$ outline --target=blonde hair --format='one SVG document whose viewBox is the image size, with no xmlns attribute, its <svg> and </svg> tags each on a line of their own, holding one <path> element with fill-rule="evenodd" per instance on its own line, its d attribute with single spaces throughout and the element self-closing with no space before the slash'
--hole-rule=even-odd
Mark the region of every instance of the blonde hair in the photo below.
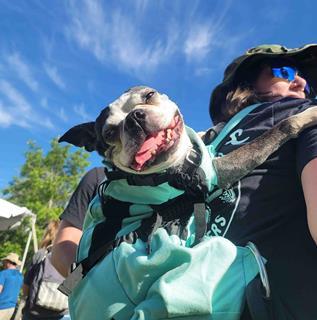
<svg viewBox="0 0 317 320">
<path fill-rule="evenodd" d="M 40 248 L 46 248 L 51 245 L 52 245 L 57 233 L 59 222 L 58 220 L 53 220 L 49 222 L 47 226 L 44 234 L 40 244 Z"/>
</svg>

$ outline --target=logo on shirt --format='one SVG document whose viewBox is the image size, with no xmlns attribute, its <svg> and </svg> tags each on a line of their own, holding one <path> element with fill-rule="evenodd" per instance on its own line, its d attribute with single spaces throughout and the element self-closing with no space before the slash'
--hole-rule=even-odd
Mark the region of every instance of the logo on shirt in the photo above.
<svg viewBox="0 0 317 320">
<path fill-rule="evenodd" d="M 239 145 L 244 143 L 249 140 L 250 137 L 246 137 L 246 138 L 242 140 L 238 140 L 238 137 L 241 137 L 243 133 L 243 131 L 242 129 L 238 129 L 229 135 L 229 136 L 231 140 L 227 141 L 225 145 Z"/>
<path fill-rule="evenodd" d="M 234 189 L 227 189 L 229 190 L 225 190 L 219 197 L 223 202 L 228 203 L 232 203 L 236 200 L 236 196 L 233 190 Z"/>
<path fill-rule="evenodd" d="M 241 185 L 240 180 L 237 184 L 230 189 L 226 190 L 221 194 L 209 203 L 211 210 L 208 220 L 208 230 L 207 235 L 212 236 L 225 236 L 229 229 L 234 217 L 240 200 L 241 194 Z"/>
</svg>

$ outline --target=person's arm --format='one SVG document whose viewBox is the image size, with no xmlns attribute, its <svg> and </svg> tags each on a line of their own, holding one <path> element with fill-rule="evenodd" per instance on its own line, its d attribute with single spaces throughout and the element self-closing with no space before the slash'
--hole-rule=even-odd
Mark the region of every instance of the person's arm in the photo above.
<svg viewBox="0 0 317 320">
<path fill-rule="evenodd" d="M 99 183 L 105 178 L 104 167 L 100 167 L 98 168 L 94 168 L 88 171 L 81 180 L 73 194 L 67 206 L 61 216 L 61 223 L 59 227 L 58 232 L 53 245 L 52 252 L 51 261 L 54 266 L 64 277 L 68 275 L 70 270 L 70 267 L 75 260 L 77 249 L 82 233 L 83 224 L 88 206 L 91 200 L 95 197 Z"/>
<path fill-rule="evenodd" d="M 308 162 L 305 166 L 302 172 L 301 177 L 302 184 L 307 210 L 307 214 L 308 224 L 311 235 L 317 245 L 317 158 L 314 159 Z"/>
<path fill-rule="evenodd" d="M 74 226 L 69 222 L 65 220 L 62 220 L 59 227 L 54 243 L 52 250 L 51 261 L 54 266 L 58 271 L 62 275 L 65 277 L 69 274 L 71 265 L 75 260 L 78 245 L 82 234 L 82 230 Z"/>
<path fill-rule="evenodd" d="M 2 293 L 5 281 L 5 277 L 3 272 L 0 272 L 0 296 L 1 294 Z"/>
</svg>

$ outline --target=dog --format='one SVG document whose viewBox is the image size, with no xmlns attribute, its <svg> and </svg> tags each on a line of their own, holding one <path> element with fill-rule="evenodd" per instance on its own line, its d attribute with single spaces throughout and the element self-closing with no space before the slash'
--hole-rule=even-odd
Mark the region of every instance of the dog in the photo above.
<svg viewBox="0 0 317 320">
<path fill-rule="evenodd" d="M 83 147 L 90 152 L 95 150 L 116 167 L 125 172 L 137 175 L 144 175 L 159 172 L 172 167 L 176 167 L 183 163 L 186 156 L 193 146 L 186 132 L 183 118 L 177 105 L 164 94 L 161 94 L 154 89 L 140 86 L 131 88 L 103 110 L 94 122 L 85 123 L 74 127 L 67 131 L 59 140 L 67 142 L 79 147 Z M 261 136 L 249 143 L 244 145 L 227 155 L 213 159 L 212 163 L 217 173 L 219 188 L 226 189 L 263 162 L 284 143 L 290 139 L 297 137 L 299 133 L 307 127 L 317 123 L 316 107 L 312 107 L 301 113 L 284 120 Z"/>
<path fill-rule="evenodd" d="M 186 125 L 178 106 L 165 95 L 150 87 L 132 87 L 103 110 L 95 121 L 78 125 L 70 129 L 59 139 L 90 151 L 96 151 L 115 169 L 107 173 L 107 179 L 99 189 L 99 199 L 91 204 L 86 219 L 92 219 L 81 240 L 78 259 L 86 277 L 80 285 L 74 287 L 75 293 L 70 296 L 71 317 L 75 319 L 87 319 L 94 314 L 94 319 L 163 319 L 167 318 L 188 319 L 188 314 L 195 315 L 195 319 L 203 319 L 217 309 L 210 301 L 214 293 L 212 277 L 220 272 L 224 276 L 225 272 L 235 261 L 236 247 L 226 239 L 218 237 L 204 241 L 205 206 L 201 206 L 206 194 L 216 187 L 226 189 L 261 164 L 286 141 L 297 136 L 305 128 L 317 123 L 317 107 L 312 107 L 281 122 L 254 140 L 221 157 L 212 157 L 202 140 L 209 135 L 200 137 Z M 180 285 L 183 291 L 193 295 L 205 292 L 201 296 L 187 299 L 172 294 L 178 292 Z M 192 238 L 188 228 L 193 215 L 195 223 L 195 234 Z M 243 263 L 251 271 L 253 260 Z M 102 207 L 102 214 L 98 214 L 98 207 Z M 217 260 L 227 258 L 218 265 Z M 106 298 L 100 301 L 101 292 Z M 148 246 L 153 239 L 153 249 Z M 97 239 L 98 247 L 92 239 Z M 232 283 L 232 291 L 237 284 Z M 94 272 L 89 272 L 94 265 Z M 108 278 L 105 282 L 104 273 Z"/>
</svg>

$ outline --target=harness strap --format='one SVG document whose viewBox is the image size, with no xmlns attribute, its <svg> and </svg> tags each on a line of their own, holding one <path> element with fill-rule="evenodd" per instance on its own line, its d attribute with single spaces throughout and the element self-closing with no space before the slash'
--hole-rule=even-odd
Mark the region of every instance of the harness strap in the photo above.
<svg viewBox="0 0 317 320">
<path fill-rule="evenodd" d="M 129 209 L 132 204 L 133 203 L 120 201 L 109 197 L 105 197 L 102 193 L 100 197 L 102 209 L 102 212 L 105 218 L 105 220 L 97 224 L 94 229 L 92 236 L 91 243 L 88 254 L 88 259 L 90 256 L 95 257 L 95 252 L 100 252 L 99 249 L 102 248 L 106 248 L 112 245 L 112 244 L 116 238 L 117 232 L 122 228 L 122 222 L 124 218 L 129 217 Z M 87 263 L 85 268 L 88 272 L 95 263 L 96 262 L 92 261 Z M 112 247 L 108 250 L 111 251 Z M 91 259 L 94 260 L 95 258 Z"/>
<path fill-rule="evenodd" d="M 216 125 L 208 129 L 205 133 L 203 137 L 204 144 L 207 145 L 211 144 L 214 140 L 219 134 L 224 127 L 225 126 L 225 122 L 221 122 Z"/>
<path fill-rule="evenodd" d="M 168 181 L 168 174 L 166 173 L 156 173 L 145 175 L 138 175 L 130 174 L 120 170 L 116 170 L 114 171 L 110 171 L 106 172 L 106 177 L 109 182 L 115 180 L 126 179 L 129 185 L 142 186 L 157 186 L 163 183 Z"/>
<path fill-rule="evenodd" d="M 193 246 L 194 246 L 203 240 L 207 230 L 206 215 L 206 206 L 204 201 L 199 202 L 194 204 L 195 232 L 195 238 Z"/>
<path fill-rule="evenodd" d="M 225 124 L 216 137 L 208 147 L 211 154 L 215 154 L 220 145 L 226 137 L 231 131 L 233 129 L 240 123 L 243 118 L 244 118 L 251 112 L 255 109 L 260 106 L 264 107 L 268 104 L 264 103 L 257 103 L 244 108 L 236 114 Z"/>
<path fill-rule="evenodd" d="M 70 295 L 72 291 L 82 278 L 88 273 L 90 269 L 117 246 L 116 241 L 115 241 L 117 232 L 121 229 L 122 220 L 129 215 L 129 208 L 131 203 L 119 201 L 111 198 L 105 198 L 101 192 L 100 199 L 103 213 L 105 217 L 105 220 L 96 225 L 93 232 L 90 246 L 87 258 L 84 259 L 78 263 L 76 267 L 58 288 L 62 292 L 67 295 Z"/>
<path fill-rule="evenodd" d="M 199 167 L 201 163 L 201 154 L 198 147 L 195 143 L 192 149 L 188 153 L 185 158 L 183 165 L 181 167 L 177 167 L 177 170 L 173 169 L 167 169 L 166 172 L 141 175 L 137 175 L 130 173 L 125 172 L 118 169 L 113 171 L 106 170 L 105 174 L 107 178 L 107 183 L 108 183 L 114 180 L 126 179 L 129 185 L 140 186 L 157 186 L 163 183 L 167 182 L 169 183 L 175 181 L 174 175 L 179 172 L 191 175 L 195 169 Z M 184 181 L 184 185 L 188 185 L 188 181 Z M 176 180 L 179 181 L 179 176 Z"/>
<path fill-rule="evenodd" d="M 83 268 L 81 264 L 79 264 L 75 269 L 71 271 L 71 272 L 65 279 L 62 284 L 59 285 L 58 290 L 67 296 L 69 296 L 80 281 L 84 276 L 83 272 Z"/>
<path fill-rule="evenodd" d="M 205 199 L 208 192 L 208 187 L 206 184 L 206 177 L 204 172 L 200 166 L 201 164 L 202 156 L 199 152 L 195 151 L 198 147 L 196 146 L 190 154 L 186 158 L 187 161 L 184 164 L 180 169 L 176 169 L 171 176 L 172 178 L 169 184 L 172 186 L 185 191 L 185 196 L 190 202 L 191 213 L 195 212 L 194 213 L 195 233 L 195 238 L 193 246 L 199 243 L 203 239 L 205 234 L 207 230 L 206 211 Z"/>
<path fill-rule="evenodd" d="M 164 226 L 164 222 L 171 221 L 181 217 L 186 217 L 186 224 L 190 216 L 194 211 L 195 223 L 195 240 L 194 245 L 200 242 L 203 238 L 207 229 L 205 200 L 208 189 L 206 182 L 205 172 L 200 168 L 202 157 L 201 153 L 197 144 L 193 144 L 193 148 L 188 153 L 182 166 L 171 168 L 162 173 L 157 173 L 146 175 L 137 175 L 128 173 L 118 170 L 110 172 L 106 172 L 108 183 L 113 180 L 122 179 L 126 179 L 129 185 L 144 186 L 157 186 L 163 183 L 167 182 L 173 187 L 185 191 L 185 195 L 181 196 L 159 205 L 151 205 L 154 211 L 152 219 L 155 218 L 154 221 L 149 222 L 148 218 L 142 222 L 142 232 L 144 233 L 147 227 L 149 232 L 144 240 L 147 242 L 147 249 L 150 253 L 150 244 L 152 236 L 158 228 Z M 169 214 L 174 219 L 168 219 Z M 186 207 L 182 204 L 186 203 Z"/>
<path fill-rule="evenodd" d="M 114 248 L 114 242 L 113 240 L 103 245 L 97 249 L 86 258 L 78 264 L 74 270 L 69 274 L 63 282 L 57 289 L 68 296 L 71 294 L 74 289 L 78 284 L 85 276 L 92 267 L 96 264 Z"/>
</svg>

